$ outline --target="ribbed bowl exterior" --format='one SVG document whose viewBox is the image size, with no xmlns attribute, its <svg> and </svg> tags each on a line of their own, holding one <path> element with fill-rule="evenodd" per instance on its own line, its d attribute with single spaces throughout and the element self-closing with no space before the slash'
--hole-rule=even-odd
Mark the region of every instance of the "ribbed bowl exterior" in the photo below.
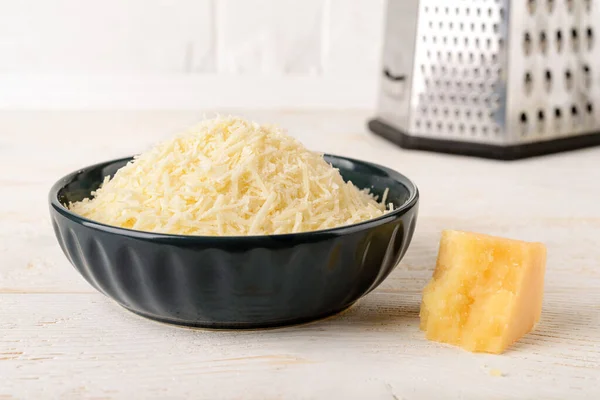
<svg viewBox="0 0 600 400">
<path fill-rule="evenodd" d="M 298 323 L 326 316 L 342 310 L 379 285 L 393 270 L 407 250 L 415 227 L 418 205 L 418 193 L 416 187 L 399 173 L 375 165 L 328 155 L 330 163 L 339 168 L 344 177 L 351 176 L 360 181 L 356 173 L 378 170 L 379 181 L 372 185 L 377 192 L 377 183 L 389 185 L 392 180 L 398 184 L 389 192 L 399 194 L 404 206 L 382 218 L 361 224 L 324 231 L 298 234 L 246 237 L 208 237 L 165 235 L 116 228 L 90 221 L 68 211 L 62 204 L 94 189 L 101 181 L 102 176 L 113 173 L 128 160 L 119 160 L 93 166 L 70 175 L 57 182 L 50 192 L 50 209 L 54 230 L 60 246 L 71 263 L 91 285 L 123 306 L 141 315 L 171 323 L 217 328 L 254 328 Z"/>
</svg>

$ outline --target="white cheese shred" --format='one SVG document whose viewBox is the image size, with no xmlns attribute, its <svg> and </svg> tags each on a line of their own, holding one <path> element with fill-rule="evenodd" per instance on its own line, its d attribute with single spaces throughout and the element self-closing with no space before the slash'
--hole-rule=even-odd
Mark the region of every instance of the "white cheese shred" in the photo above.
<svg viewBox="0 0 600 400">
<path fill-rule="evenodd" d="M 308 150 L 300 142 L 276 127 L 261 125 L 235 117 L 219 117 L 203 121 L 196 127 L 158 145 L 135 158 L 116 173 L 112 179 L 106 178 L 100 188 L 91 197 L 68 205 L 72 211 L 92 220 L 115 226 L 143 231 L 185 235 L 232 236 L 280 234 L 327 229 L 356 223 L 378 217 L 393 209 L 392 205 L 385 206 L 388 194 L 386 190 L 380 203 L 368 190 L 360 190 L 350 182 L 345 182 L 338 171 L 325 161 L 322 155 Z"/>
</svg>

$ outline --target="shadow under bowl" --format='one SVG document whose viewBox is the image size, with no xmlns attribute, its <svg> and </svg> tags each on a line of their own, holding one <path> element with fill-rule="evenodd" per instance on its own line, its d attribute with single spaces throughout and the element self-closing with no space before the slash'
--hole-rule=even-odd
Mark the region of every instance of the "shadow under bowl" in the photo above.
<svg viewBox="0 0 600 400">
<path fill-rule="evenodd" d="M 51 219 L 58 242 L 69 261 L 92 286 L 128 309 L 143 316 L 169 323 L 212 328 L 258 328 L 300 323 L 321 318 L 341 311 L 378 286 L 392 271 L 406 252 L 414 232 L 418 209 L 418 189 L 408 178 L 390 169 L 370 163 L 326 154 L 325 159 L 339 170 L 344 179 L 381 196 L 389 188 L 388 201 L 394 204 L 395 210 L 379 218 L 352 225 L 320 231 L 278 235 L 222 237 L 173 235 L 131 230 L 107 225 L 84 218 L 68 210 L 65 205 L 87 197 L 100 186 L 105 176 L 111 176 L 132 157 L 97 164 L 67 175 L 54 184 L 49 194 Z"/>
</svg>

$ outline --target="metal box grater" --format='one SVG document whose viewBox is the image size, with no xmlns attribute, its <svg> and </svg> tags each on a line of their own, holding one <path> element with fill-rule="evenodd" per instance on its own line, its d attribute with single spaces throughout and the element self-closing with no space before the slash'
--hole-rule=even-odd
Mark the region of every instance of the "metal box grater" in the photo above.
<svg viewBox="0 0 600 400">
<path fill-rule="evenodd" d="M 596 43 L 600 34 L 600 0 L 420 0 L 389 0 L 388 4 L 381 83 L 377 117 L 369 122 L 369 129 L 403 147 L 503 159 L 515 159 L 600 144 L 600 43 Z"/>
</svg>

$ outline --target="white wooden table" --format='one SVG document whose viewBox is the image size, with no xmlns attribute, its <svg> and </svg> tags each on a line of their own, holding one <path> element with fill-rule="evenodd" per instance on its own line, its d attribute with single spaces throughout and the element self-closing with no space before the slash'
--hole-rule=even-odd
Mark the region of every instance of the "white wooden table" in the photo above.
<svg viewBox="0 0 600 400">
<path fill-rule="evenodd" d="M 50 226 L 46 195 L 53 181 L 81 166 L 138 152 L 199 119 L 202 112 L 5 112 L 0 114 L 0 399 L 91 398 L 312 399 L 501 399 L 512 398 L 547 399 L 600 399 L 600 148 L 508 163 L 417 152 L 403 151 L 368 133 L 364 126 L 368 112 L 243 112 L 245 116 L 286 126 L 310 148 L 373 161 L 395 168 L 412 178 L 421 190 L 421 207 L 415 237 L 407 255 L 390 277 L 375 291 L 341 315 L 306 325 L 263 331 L 212 331 L 164 325 L 135 316 L 93 290 L 74 270 L 60 251 Z M 549 253 L 542 320 L 538 327 L 503 356 L 474 354 L 426 340 L 418 328 L 419 295 L 434 266 L 440 232 L 444 228 L 469 230 L 546 243 Z"/>
</svg>

